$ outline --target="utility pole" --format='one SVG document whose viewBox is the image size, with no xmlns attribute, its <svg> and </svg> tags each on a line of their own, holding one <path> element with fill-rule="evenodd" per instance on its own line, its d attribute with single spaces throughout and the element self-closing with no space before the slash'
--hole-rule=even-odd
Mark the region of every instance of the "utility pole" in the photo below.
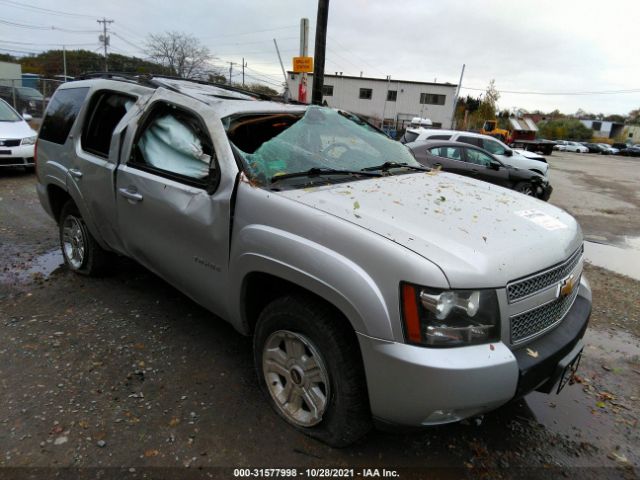
<svg viewBox="0 0 640 480">
<path fill-rule="evenodd" d="M 289 84 L 287 76 L 284 67 L 280 53 L 276 39 L 274 38 L 273 40 L 281 67 L 285 83 L 285 89 L 283 95 L 285 101 L 288 101 L 290 98 Z"/>
<path fill-rule="evenodd" d="M 300 51 L 299 53 L 301 57 L 308 57 L 308 44 L 309 22 L 308 18 L 302 18 L 300 24 Z M 301 73 L 301 80 L 299 85 L 298 96 L 298 101 L 302 103 L 307 103 L 307 85 L 308 81 L 306 72 Z"/>
<path fill-rule="evenodd" d="M 324 82 L 325 54 L 326 48 L 327 29 L 329 6 L 329 0 L 318 0 L 318 7 L 316 27 L 315 45 L 314 50 L 314 67 L 313 78 L 312 103 L 318 105 L 322 104 L 322 93 Z"/>
<path fill-rule="evenodd" d="M 453 104 L 452 116 L 451 125 L 451 129 L 455 129 L 455 117 L 458 99 L 463 79 L 463 77 L 465 69 L 465 64 L 463 64 L 462 68 L 459 82 L 457 87 Z M 466 123 L 466 119 L 465 117 L 465 121 Z"/>
<path fill-rule="evenodd" d="M 65 84 L 67 80 L 67 72 L 66 53 L 66 47 L 67 46 L 63 45 L 63 66 L 64 80 Z"/>
<path fill-rule="evenodd" d="M 104 16 L 102 20 L 97 20 L 97 22 L 103 24 L 103 34 L 99 36 L 99 40 L 103 43 L 104 49 L 104 71 L 108 73 L 108 59 L 107 46 L 108 48 L 110 38 L 107 34 L 107 24 L 113 23 L 115 20 L 107 20 Z"/>
<path fill-rule="evenodd" d="M 387 89 L 385 94 L 383 107 L 381 123 L 381 129 L 384 130 L 384 121 L 386 113 L 386 106 L 388 98 L 388 95 L 390 84 L 391 75 L 387 75 Z M 396 94 L 397 96 L 397 91 Z"/>
<path fill-rule="evenodd" d="M 244 56 L 242 59 L 242 86 L 245 87 L 245 68 L 247 65 L 247 64 L 244 59 Z"/>
<path fill-rule="evenodd" d="M 228 63 L 230 64 L 229 71 L 229 85 L 232 86 L 232 75 L 233 65 L 239 65 L 235 62 L 232 62 L 230 61 L 226 63 Z M 244 74 L 243 76 L 243 84 L 244 82 Z M 244 70 L 244 65 L 243 66 L 243 72 Z M 243 59 L 243 64 L 244 64 L 244 60 Z"/>
</svg>

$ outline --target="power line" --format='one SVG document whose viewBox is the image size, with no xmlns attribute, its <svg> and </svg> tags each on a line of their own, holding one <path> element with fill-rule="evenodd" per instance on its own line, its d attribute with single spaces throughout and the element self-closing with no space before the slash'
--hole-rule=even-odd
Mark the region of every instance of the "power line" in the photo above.
<svg viewBox="0 0 640 480">
<path fill-rule="evenodd" d="M 0 39 L 0 43 L 20 45 L 35 46 L 82 46 L 95 45 L 96 42 L 86 43 L 67 43 L 63 42 L 57 43 L 40 43 L 20 42 L 5 40 Z"/>
<path fill-rule="evenodd" d="M 272 77 L 281 78 L 281 74 L 272 73 L 268 73 L 260 71 L 248 66 L 244 66 L 248 70 L 254 72 L 254 74 L 259 75 L 266 77 Z M 229 57 L 222 57 L 216 56 L 216 59 L 222 60 L 223 62 L 228 63 L 231 61 Z M 213 64 L 212 65 L 217 68 L 226 68 L 226 66 L 221 66 Z M 255 65 L 257 64 L 251 61 L 251 65 Z M 262 64 L 265 65 L 273 65 L 271 64 Z M 234 63 L 240 63 L 235 61 L 234 61 Z M 273 80 L 272 78 L 268 79 Z"/>
<path fill-rule="evenodd" d="M 274 78 L 268 77 L 259 73 L 256 73 L 256 72 L 252 70 L 253 73 L 246 73 L 246 75 L 251 76 L 255 78 L 256 77 L 263 79 L 264 81 L 268 83 L 271 82 L 278 82 Z"/>
<path fill-rule="evenodd" d="M 496 90 L 501 93 L 517 94 L 538 95 L 561 96 L 569 96 L 592 95 L 619 94 L 640 93 L 640 88 L 634 88 L 636 89 L 616 90 L 594 91 L 564 92 L 551 92 L 529 91 Z M 467 87 L 463 86 L 460 88 L 475 91 L 486 91 L 486 88 Z"/>
<path fill-rule="evenodd" d="M 231 37 L 238 36 L 249 35 L 251 34 L 267 32 L 281 30 L 295 28 L 300 28 L 296 25 L 294 26 L 286 26 L 267 29 L 261 30 L 255 30 L 247 32 L 233 34 L 229 34 L 209 37 L 204 37 L 201 39 L 211 39 Z"/>
<path fill-rule="evenodd" d="M 217 48 L 227 46 L 240 46 L 256 44 L 266 44 L 270 42 L 268 41 L 261 40 L 259 41 L 246 42 L 238 43 L 238 42 L 223 44 L 216 44 L 214 48 Z M 297 38 L 299 37 L 284 37 L 282 38 L 278 38 L 278 41 L 283 40 L 299 39 Z"/>
<path fill-rule="evenodd" d="M 94 34 L 98 32 L 97 30 L 82 30 L 68 29 L 52 26 L 48 26 L 32 25 L 15 22 L 8 20 L 4 19 L 0 19 L 0 23 L 20 28 L 35 30 L 49 30 L 60 31 L 70 33 L 90 33 Z"/>
<path fill-rule="evenodd" d="M 337 52 L 332 48 L 328 46 L 327 45 L 327 49 L 331 52 L 333 52 L 332 54 L 337 56 L 348 62 L 358 70 L 363 70 L 362 65 L 357 65 L 352 62 L 348 59 Z M 333 63 L 340 66 L 346 70 L 346 68 L 345 67 L 334 60 L 331 62 Z"/>
<path fill-rule="evenodd" d="M 144 50 L 137 45 L 120 35 L 112 29 L 111 33 L 118 38 L 130 46 L 137 50 L 138 50 L 143 53 L 147 53 Z"/>
<path fill-rule="evenodd" d="M 236 52 L 231 53 L 223 52 L 223 54 L 227 56 L 231 56 L 240 57 L 244 55 L 267 55 L 265 54 L 275 55 L 275 51 L 271 50 L 260 50 L 262 51 Z M 281 50 L 281 53 L 294 53 L 297 51 L 294 49 L 291 49 L 287 50 Z"/>
<path fill-rule="evenodd" d="M 14 49 L 10 49 L 2 47 L 0 47 L 0 51 L 11 52 L 15 53 L 28 54 L 33 54 L 35 55 L 40 53 L 42 52 L 36 51 L 18 50 Z"/>
<path fill-rule="evenodd" d="M 133 29 L 129 28 L 120 21 L 119 20 L 118 28 L 120 28 L 124 29 L 128 36 L 130 36 L 136 39 L 141 42 L 145 42 L 146 41 L 145 37 L 141 36 L 139 32 L 133 30 Z"/>
<path fill-rule="evenodd" d="M 282 85 L 282 83 L 277 83 L 272 81 L 268 81 L 254 76 L 250 74 L 245 73 L 245 76 L 249 78 L 251 78 L 259 82 L 266 83 L 270 85 L 281 87 Z"/>
<path fill-rule="evenodd" d="M 384 75 L 387 75 L 375 66 L 371 64 L 358 55 L 341 44 L 334 38 L 328 35 L 327 35 L 330 40 L 335 43 L 345 51 L 351 53 L 354 57 L 358 57 L 360 60 L 371 68 L 375 70 Z"/>
<path fill-rule="evenodd" d="M 14 7 L 26 10 L 31 10 L 46 13 L 50 15 L 67 16 L 75 17 L 94 18 L 94 16 L 82 14 L 66 12 L 50 9 L 35 6 L 23 3 L 19 3 L 9 0 L 0 0 L 0 2 Z"/>
</svg>

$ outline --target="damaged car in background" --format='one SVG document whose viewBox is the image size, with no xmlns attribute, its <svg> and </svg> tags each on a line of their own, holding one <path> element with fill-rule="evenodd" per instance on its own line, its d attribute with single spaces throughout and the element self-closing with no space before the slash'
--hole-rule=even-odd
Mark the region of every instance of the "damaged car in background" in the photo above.
<svg viewBox="0 0 640 480">
<path fill-rule="evenodd" d="M 423 426 L 455 422 L 496 408 L 533 390 L 556 392 L 576 370 L 591 310 L 591 292 L 583 273 L 583 233 L 574 218 L 560 209 L 521 194 L 483 182 L 422 167 L 403 146 L 351 114 L 323 107 L 275 103 L 260 96 L 204 83 L 164 77 L 127 77 L 112 74 L 66 83 L 58 88 L 46 113 L 37 144 L 38 195 L 44 208 L 58 223 L 62 252 L 69 269 L 81 275 L 98 275 L 111 265 L 114 253 L 134 259 L 252 339 L 258 382 L 276 413 L 299 431 L 334 446 L 346 446 L 364 435 L 374 423 Z"/>
<path fill-rule="evenodd" d="M 446 171 L 485 181 L 517 191 L 546 201 L 551 196 L 552 188 L 548 181 L 540 174 L 527 170 L 522 170 L 505 164 L 489 153 L 481 149 L 465 143 L 446 141 L 427 141 L 406 144 L 418 162 L 428 167 L 441 168 Z"/>
</svg>

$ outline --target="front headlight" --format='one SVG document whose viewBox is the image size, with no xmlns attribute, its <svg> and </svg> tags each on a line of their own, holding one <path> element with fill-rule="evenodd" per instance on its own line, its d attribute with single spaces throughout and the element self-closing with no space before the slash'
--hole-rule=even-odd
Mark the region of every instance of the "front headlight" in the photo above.
<svg viewBox="0 0 640 480">
<path fill-rule="evenodd" d="M 405 340 L 409 343 L 431 347 L 454 347 L 499 341 L 500 335 L 500 320 L 498 300 L 495 290 L 439 290 L 402 283 L 401 288 L 402 312 Z"/>
<path fill-rule="evenodd" d="M 29 136 L 31 137 L 26 137 L 21 140 L 21 145 L 32 145 L 36 143 L 37 137 L 38 136 Z"/>
</svg>

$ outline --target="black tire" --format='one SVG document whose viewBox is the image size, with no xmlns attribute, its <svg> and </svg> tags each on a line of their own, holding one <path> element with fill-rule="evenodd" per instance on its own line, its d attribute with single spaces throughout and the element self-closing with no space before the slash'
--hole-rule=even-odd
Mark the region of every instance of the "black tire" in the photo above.
<svg viewBox="0 0 640 480">
<path fill-rule="evenodd" d="M 71 199 L 63 206 L 59 220 L 59 236 L 62 253 L 65 263 L 69 269 L 79 274 L 90 276 L 99 276 L 107 273 L 112 262 L 113 258 L 113 254 L 102 249 L 90 233 L 76 205 Z M 73 258 L 65 247 L 65 227 L 69 227 L 71 224 L 78 227 L 77 232 L 80 237 L 84 247 L 82 257 L 79 261 L 78 257 Z"/>
<path fill-rule="evenodd" d="M 356 336 L 348 322 L 337 314 L 331 307 L 305 295 L 283 297 L 275 300 L 264 309 L 259 317 L 254 336 L 254 359 L 260 385 L 273 409 L 286 421 L 299 431 L 331 446 L 339 448 L 350 445 L 365 435 L 371 428 L 372 424 L 363 365 Z M 311 342 L 313 350 L 305 350 L 305 355 L 319 356 L 328 378 L 328 390 L 324 411 L 317 423 L 311 426 L 301 426 L 288 416 L 275 401 L 267 385 L 267 375 L 263 368 L 263 353 L 273 335 L 277 336 L 282 332 L 294 333 Z M 282 381 L 286 380 L 285 376 L 280 376 Z"/>
<path fill-rule="evenodd" d="M 527 181 L 523 181 L 518 183 L 512 188 L 516 191 L 523 194 L 535 197 L 537 196 L 536 193 L 537 188 L 530 182 Z"/>
</svg>

